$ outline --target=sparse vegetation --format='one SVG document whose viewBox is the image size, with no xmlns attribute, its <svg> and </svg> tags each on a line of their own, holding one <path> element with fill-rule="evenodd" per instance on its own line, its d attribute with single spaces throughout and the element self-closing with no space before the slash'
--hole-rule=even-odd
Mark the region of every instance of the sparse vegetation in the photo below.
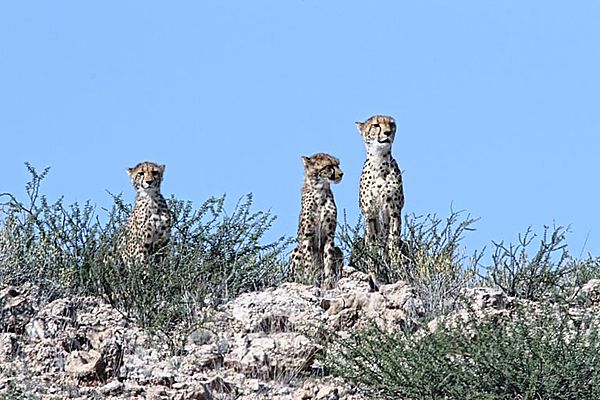
<svg viewBox="0 0 600 400">
<path fill-rule="evenodd" d="M 457 211 L 447 217 L 410 215 L 405 218 L 401 243 L 365 248 L 360 220 L 354 227 L 346 222 L 339 227 L 339 240 L 350 265 L 373 276 L 379 285 L 404 280 L 414 289 L 424 308 L 420 320 L 400 332 L 387 332 L 372 326 L 341 337 L 331 333 L 324 345 L 325 371 L 358 383 L 360 390 L 378 399 L 596 399 L 600 393 L 599 320 L 578 298 L 578 288 L 591 279 L 600 277 L 600 259 L 590 257 L 581 260 L 571 257 L 565 244 L 566 228 L 546 227 L 539 238 L 530 229 L 518 237 L 517 244 L 492 243 L 490 265 L 482 265 L 482 252 L 467 255 L 461 243 L 463 236 L 473 229 L 476 219 Z M 171 240 L 160 256 L 147 265 L 126 268 L 114 252 L 115 244 L 132 208 L 118 195 L 112 195 L 112 207 L 99 211 L 92 202 L 66 204 L 62 198 L 52 202 L 39 190 L 49 169 L 40 172 L 27 164 L 32 179 L 27 183 L 25 202 L 8 193 L 0 194 L 0 284 L 17 286 L 27 282 L 37 285 L 41 302 L 76 294 L 102 296 L 122 313 L 168 344 L 173 353 L 179 352 L 190 333 L 205 322 L 212 308 L 243 292 L 277 285 L 285 281 L 291 240 L 284 237 L 266 244 L 263 237 L 276 218 L 267 212 L 252 211 L 252 195 L 245 196 L 227 213 L 225 197 L 210 198 L 196 209 L 192 203 L 172 198 L 168 200 L 174 223 Z M 464 309 L 464 288 L 491 285 L 513 299 L 508 309 L 492 315 Z M 16 386 L 1 395 L 8 399 L 23 395 Z M 437 328 L 433 329 L 428 324 L 435 319 Z M 0 332 L 4 331 L 0 317 Z"/>
<path fill-rule="evenodd" d="M 556 301 L 565 301 L 573 295 L 573 289 L 594 277 L 600 276 L 599 265 L 592 259 L 582 261 L 572 258 L 568 252 L 565 240 L 567 229 L 555 226 L 551 229 L 546 226 L 539 242 L 539 246 L 532 256 L 530 249 L 533 245 L 536 237 L 529 227 L 524 234 L 518 235 L 518 244 L 493 243 L 492 264 L 486 268 L 482 277 L 485 284 L 500 287 L 507 295 L 533 301 L 542 301 L 552 299 Z"/>
<path fill-rule="evenodd" d="M 469 259 L 457 257 L 459 232 L 464 232 L 471 222 L 468 218 L 454 230 L 451 225 L 458 220 L 453 215 L 438 235 L 439 221 L 434 218 L 430 228 L 414 227 L 407 220 L 405 240 L 408 249 L 401 260 L 418 272 L 401 275 L 418 288 L 430 286 L 447 289 L 431 291 L 430 308 L 420 325 L 409 331 L 391 333 L 372 327 L 356 332 L 349 338 L 334 337 L 325 360 L 334 373 L 356 382 L 375 399 L 596 399 L 600 390 L 600 359 L 597 355 L 600 344 L 600 321 L 595 313 L 581 308 L 575 313 L 570 307 L 576 304 L 577 288 L 588 280 L 599 276 L 600 264 L 597 259 L 576 260 L 569 255 L 565 241 L 566 230 L 561 227 L 545 228 L 536 251 L 530 251 L 536 239 L 530 228 L 520 237 L 517 246 L 495 243 L 490 266 L 478 268 L 476 277 L 473 261 L 479 262 L 482 258 L 478 254 Z M 480 314 L 468 309 L 458 318 L 452 318 L 453 307 L 444 302 L 446 298 L 454 299 L 453 306 L 460 304 L 460 289 L 465 287 L 465 283 L 499 288 L 514 300 L 512 308 L 500 315 Z M 434 317 L 438 317 L 437 329 L 431 329 L 427 323 Z M 445 271 L 445 280 L 436 280 L 436 271 Z M 452 276 L 464 277 L 454 287 Z M 381 267 L 387 271 L 391 265 Z"/>
<path fill-rule="evenodd" d="M 432 332 L 417 334 L 410 332 L 387 333 L 373 327 L 359 332 L 348 339 L 338 339 L 328 354 L 328 365 L 336 373 L 358 383 L 372 398 L 381 399 L 563 399 L 596 399 L 600 390 L 600 338 L 598 334 L 598 317 L 593 315 L 571 316 L 564 307 L 545 306 L 532 317 L 532 308 L 516 308 L 510 315 L 477 317 L 473 312 L 465 319 L 458 319 L 452 324 L 442 324 Z"/>
<path fill-rule="evenodd" d="M 283 237 L 271 243 L 263 244 L 263 236 L 276 218 L 268 213 L 252 210 L 252 196 L 248 195 L 239 201 L 230 214 L 225 210 L 225 197 L 207 199 L 196 211 L 191 203 L 172 198 L 167 200 L 175 222 L 165 257 L 138 268 L 126 269 L 113 253 L 114 245 L 131 209 L 119 196 L 113 196 L 113 206 L 102 216 L 91 203 L 65 205 L 61 198 L 52 203 L 40 192 L 40 187 L 49 170 L 39 172 L 30 165 L 26 165 L 33 179 L 26 185 L 27 201 L 21 202 L 11 194 L 5 193 L 0 216 L 0 283 L 16 285 L 29 281 L 41 286 L 48 299 L 64 294 L 85 294 L 102 296 L 108 299 L 114 306 L 152 332 L 170 341 L 173 347 L 202 321 L 203 310 L 208 306 L 215 305 L 241 292 L 260 289 L 280 283 L 285 276 L 287 264 L 285 251 L 289 241 Z"/>
<path fill-rule="evenodd" d="M 366 246 L 362 234 L 364 225 L 360 220 L 354 227 L 345 222 L 340 228 L 340 237 L 345 254 L 349 254 L 349 264 L 364 272 L 372 271 L 380 283 L 391 283 L 402 279 L 414 287 L 423 302 L 425 315 L 429 318 L 446 313 L 457 306 L 461 289 L 474 284 L 477 265 L 482 255 L 478 253 L 468 256 L 460 243 L 465 233 L 474 230 L 473 225 L 477 220 L 460 212 L 451 212 L 450 216 L 444 219 L 434 215 L 419 216 L 411 215 L 406 216 L 403 226 L 403 239 L 396 247 L 399 251 L 389 251 L 383 243 L 374 248 Z"/>
</svg>

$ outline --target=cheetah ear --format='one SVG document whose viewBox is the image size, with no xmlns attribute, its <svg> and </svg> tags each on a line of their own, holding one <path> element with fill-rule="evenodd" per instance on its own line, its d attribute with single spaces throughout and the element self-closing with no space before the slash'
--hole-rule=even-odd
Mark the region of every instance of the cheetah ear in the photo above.
<svg viewBox="0 0 600 400">
<path fill-rule="evenodd" d="M 308 166 L 311 162 L 311 159 L 309 157 L 303 156 L 301 158 L 304 165 L 304 166 Z"/>
<path fill-rule="evenodd" d="M 131 177 L 133 173 L 135 168 L 131 167 L 133 168 L 127 168 L 127 170 L 126 170 L 128 175 Z"/>
<path fill-rule="evenodd" d="M 166 165 L 164 164 L 160 165 L 159 166 L 160 171 L 161 169 L 161 173 L 164 173 L 164 171 L 166 167 Z"/>
<path fill-rule="evenodd" d="M 363 128 L 365 124 L 366 123 L 356 122 L 355 123 L 355 124 L 358 130 L 362 133 Z"/>
</svg>

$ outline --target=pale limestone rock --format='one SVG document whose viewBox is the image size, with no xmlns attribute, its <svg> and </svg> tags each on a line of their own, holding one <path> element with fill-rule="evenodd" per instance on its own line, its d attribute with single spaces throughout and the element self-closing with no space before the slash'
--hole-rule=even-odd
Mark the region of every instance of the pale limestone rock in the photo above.
<svg viewBox="0 0 600 400">
<path fill-rule="evenodd" d="M 581 287 L 581 292 L 585 300 L 597 307 L 600 305 L 600 279 L 592 279 Z"/>
<path fill-rule="evenodd" d="M 337 400 L 339 399 L 339 395 L 338 390 L 337 388 L 331 385 L 326 385 L 321 387 L 315 396 L 315 400 Z"/>
<path fill-rule="evenodd" d="M 116 380 L 114 380 L 106 384 L 99 389 L 99 392 L 105 395 L 115 395 L 119 394 L 123 391 L 124 385 L 124 384 Z"/>
<path fill-rule="evenodd" d="M 9 332 L 7 333 L 0 333 L 0 362 L 11 362 L 17 349 L 17 344 L 18 336 L 14 333 Z"/>
<path fill-rule="evenodd" d="M 94 350 L 84 351 L 79 351 L 75 350 L 69 354 L 66 361 L 65 372 L 79 379 L 101 379 L 104 375 L 104 362 L 100 353 Z"/>
<path fill-rule="evenodd" d="M 510 302 L 510 300 L 502 290 L 498 289 L 483 287 L 477 287 L 473 288 L 468 288 L 463 290 L 462 293 L 465 299 L 467 305 L 476 311 L 488 310 L 491 309 L 500 311 L 505 309 Z"/>
</svg>

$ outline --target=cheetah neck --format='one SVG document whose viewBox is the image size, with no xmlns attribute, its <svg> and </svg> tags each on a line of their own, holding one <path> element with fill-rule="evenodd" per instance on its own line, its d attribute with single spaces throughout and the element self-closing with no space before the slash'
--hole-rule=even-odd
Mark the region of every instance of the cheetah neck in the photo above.
<svg viewBox="0 0 600 400">
<path fill-rule="evenodd" d="M 331 192 L 330 183 L 326 180 L 318 178 L 305 177 L 304 186 L 304 190 L 317 193 L 321 193 L 325 194 Z"/>
<path fill-rule="evenodd" d="M 392 158 L 391 147 L 382 147 L 374 146 L 372 147 L 367 147 L 367 159 L 372 161 L 372 162 L 377 164 L 380 163 L 389 162 Z"/>
<path fill-rule="evenodd" d="M 160 189 L 154 188 L 149 188 L 147 189 L 142 189 L 138 190 L 137 195 L 137 199 L 135 200 L 144 201 L 149 201 L 153 203 L 157 203 L 162 202 L 164 198 L 160 192 Z"/>
</svg>

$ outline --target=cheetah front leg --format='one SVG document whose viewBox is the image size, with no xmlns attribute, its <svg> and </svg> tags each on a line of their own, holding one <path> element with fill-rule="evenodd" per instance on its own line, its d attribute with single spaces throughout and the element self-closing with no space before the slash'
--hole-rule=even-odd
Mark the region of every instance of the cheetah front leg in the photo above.
<svg viewBox="0 0 600 400">
<path fill-rule="evenodd" d="M 387 238 L 388 244 L 398 244 L 400 240 L 401 234 L 401 216 L 399 212 L 391 209 L 390 214 L 389 229 L 389 233 Z"/>
<path fill-rule="evenodd" d="M 289 269 L 288 277 L 289 281 L 295 281 L 297 272 L 301 267 L 302 261 L 302 255 L 300 249 L 300 247 L 296 247 L 292 252 L 290 256 Z"/>
<path fill-rule="evenodd" d="M 404 245 L 401 238 L 401 218 L 400 211 L 396 210 L 392 210 L 390 218 L 390 228 L 389 233 L 387 237 L 386 247 L 390 262 L 394 265 L 398 264 L 402 262 L 402 256 L 404 252 Z"/>
<path fill-rule="evenodd" d="M 334 236 L 328 237 L 324 247 L 324 255 L 323 288 L 330 289 L 334 288 L 340 276 L 343 265 L 343 254 L 340 248 L 334 245 Z"/>
<path fill-rule="evenodd" d="M 366 220 L 365 229 L 365 244 L 368 246 L 373 246 L 377 241 L 379 234 L 377 218 L 371 217 Z"/>
<path fill-rule="evenodd" d="M 304 276 L 305 277 L 309 274 L 313 272 L 318 261 L 315 255 L 314 247 L 314 235 L 312 232 L 304 234 L 299 242 L 299 247 L 295 250 L 297 250 L 296 256 L 295 271 L 296 277 L 300 276 L 300 277 Z"/>
<path fill-rule="evenodd" d="M 381 228 L 380 214 L 378 211 L 378 207 L 372 202 L 371 202 L 367 212 L 364 213 L 365 221 L 365 244 L 367 247 L 371 247 L 375 246 L 380 238 L 381 234 Z"/>
</svg>

